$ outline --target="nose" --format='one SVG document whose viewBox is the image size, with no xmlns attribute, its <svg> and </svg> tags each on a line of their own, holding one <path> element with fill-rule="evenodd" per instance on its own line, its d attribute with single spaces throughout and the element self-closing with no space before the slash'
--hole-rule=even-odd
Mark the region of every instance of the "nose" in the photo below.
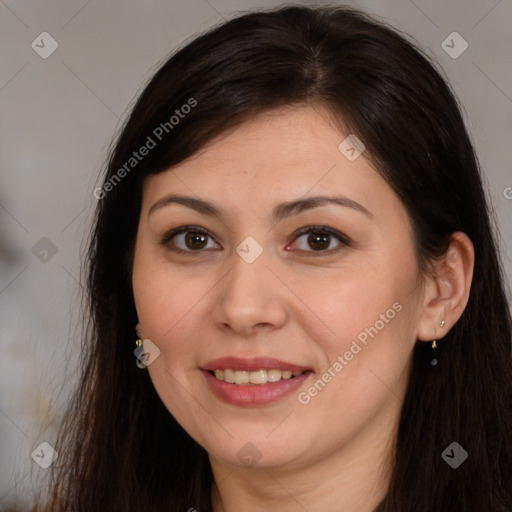
<svg viewBox="0 0 512 512">
<path fill-rule="evenodd" d="M 246 337 L 256 335 L 261 332 L 268 333 L 283 326 L 287 319 L 286 302 L 286 289 L 269 267 L 264 251 L 252 264 L 246 261 L 235 252 L 230 259 L 231 269 L 218 287 L 214 310 L 214 321 L 220 329 Z"/>
</svg>

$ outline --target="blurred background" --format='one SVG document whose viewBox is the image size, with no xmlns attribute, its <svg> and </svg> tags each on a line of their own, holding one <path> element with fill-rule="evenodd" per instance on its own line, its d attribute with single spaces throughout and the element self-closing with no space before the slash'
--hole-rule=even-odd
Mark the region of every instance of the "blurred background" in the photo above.
<svg viewBox="0 0 512 512">
<path fill-rule="evenodd" d="M 46 467 L 52 460 L 57 428 L 69 394 L 75 384 L 81 332 L 79 294 L 81 286 L 80 264 L 96 198 L 92 195 L 110 143 L 143 85 L 169 53 L 188 38 L 242 11 L 278 6 L 281 2 L 266 0 L 146 0 L 142 1 L 100 0 L 0 0 L 0 349 L 0 512 L 16 504 L 30 504 L 34 490 L 45 488 Z M 411 36 L 439 62 L 465 110 L 464 115 L 478 153 L 498 227 L 508 281 L 512 282 L 512 158 L 509 145 L 512 132 L 512 2 L 508 0 L 364 0 L 343 2 L 374 14 Z M 294 2 L 303 5 L 326 5 L 322 2 Z"/>
</svg>

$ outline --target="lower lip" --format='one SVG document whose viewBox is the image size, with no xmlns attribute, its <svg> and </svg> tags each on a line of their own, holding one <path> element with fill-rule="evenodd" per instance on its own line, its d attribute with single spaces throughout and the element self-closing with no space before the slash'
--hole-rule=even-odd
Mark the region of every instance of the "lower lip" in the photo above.
<svg viewBox="0 0 512 512">
<path fill-rule="evenodd" d="M 218 379 L 208 371 L 202 370 L 208 384 L 215 395 L 222 400 L 228 403 L 239 406 L 263 406 L 277 401 L 285 397 L 298 389 L 307 378 L 313 373 L 308 371 L 294 378 L 288 379 L 282 379 L 278 382 L 263 384 L 241 385 L 228 383 Z"/>
</svg>

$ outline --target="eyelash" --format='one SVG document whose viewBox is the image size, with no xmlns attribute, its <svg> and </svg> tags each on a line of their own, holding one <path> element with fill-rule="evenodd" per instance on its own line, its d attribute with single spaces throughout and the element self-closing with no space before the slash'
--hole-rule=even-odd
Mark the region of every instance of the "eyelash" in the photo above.
<svg viewBox="0 0 512 512">
<path fill-rule="evenodd" d="M 344 247 L 351 246 L 351 239 L 342 233 L 327 226 L 308 226 L 298 230 L 293 234 L 294 238 L 294 243 L 301 235 L 312 233 L 325 234 L 335 238 L 341 243 L 333 249 L 313 251 L 298 250 L 312 257 L 324 256 L 333 254 L 339 251 Z M 177 235 L 191 232 L 206 235 L 213 239 L 212 235 L 207 231 L 197 226 L 180 226 L 169 231 L 164 235 L 160 241 L 161 245 L 176 253 L 183 254 L 191 254 L 205 252 L 201 249 L 195 250 L 185 250 L 175 247 L 170 247 L 169 242 Z"/>
</svg>

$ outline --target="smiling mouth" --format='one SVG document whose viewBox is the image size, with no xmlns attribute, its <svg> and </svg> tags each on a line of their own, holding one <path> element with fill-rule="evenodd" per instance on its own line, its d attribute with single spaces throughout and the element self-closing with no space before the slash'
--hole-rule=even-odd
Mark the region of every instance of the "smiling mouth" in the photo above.
<svg viewBox="0 0 512 512">
<path fill-rule="evenodd" d="M 309 373 L 309 370 L 294 372 L 288 370 L 270 369 L 265 369 L 254 371 L 243 371 L 231 369 L 216 369 L 218 370 L 210 371 L 210 374 L 214 375 L 217 379 L 227 383 L 239 385 L 262 385 L 264 384 L 278 382 L 282 380 L 289 380 L 299 376 L 305 373 Z"/>
</svg>

